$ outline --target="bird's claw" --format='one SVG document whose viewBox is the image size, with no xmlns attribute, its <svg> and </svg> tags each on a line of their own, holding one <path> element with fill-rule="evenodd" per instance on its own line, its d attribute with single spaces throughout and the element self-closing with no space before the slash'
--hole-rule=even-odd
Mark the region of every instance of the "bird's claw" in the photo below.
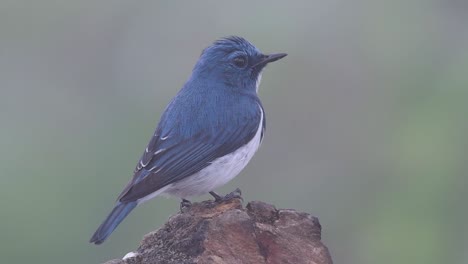
<svg viewBox="0 0 468 264">
<path fill-rule="evenodd" d="M 215 198 L 215 202 L 219 203 L 229 201 L 233 199 L 241 199 L 243 202 L 242 194 L 241 190 L 238 188 L 237 187 L 234 191 L 224 196 L 221 196 L 215 192 L 213 191 L 209 193 Z"/>
<path fill-rule="evenodd" d="M 192 206 L 192 204 L 189 200 L 183 199 L 182 200 L 180 204 L 180 212 L 183 213 Z"/>
</svg>

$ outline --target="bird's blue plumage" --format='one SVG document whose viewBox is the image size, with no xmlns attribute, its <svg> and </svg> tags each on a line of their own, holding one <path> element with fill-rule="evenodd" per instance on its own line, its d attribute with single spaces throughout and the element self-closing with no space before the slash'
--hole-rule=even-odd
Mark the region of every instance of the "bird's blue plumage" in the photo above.
<svg viewBox="0 0 468 264">
<path fill-rule="evenodd" d="M 112 232 L 129 213 L 137 206 L 137 202 L 122 203 L 118 202 L 114 208 L 103 223 L 99 227 L 91 239 L 92 242 L 96 244 L 101 244 Z"/>
<path fill-rule="evenodd" d="M 286 56 L 285 54 L 264 55 L 248 41 L 239 37 L 229 37 L 217 41 L 203 51 L 188 80 L 164 112 L 154 134 L 137 165 L 133 177 L 118 197 L 116 206 L 92 237 L 91 242 L 99 244 L 106 238 L 137 204 L 164 191 L 170 186 L 177 186 L 176 191 L 171 192 L 183 198 L 187 195 L 213 191 L 209 188 L 220 186 L 239 173 L 253 155 L 261 141 L 265 124 L 265 117 L 262 105 L 257 95 L 257 90 L 262 70 L 266 64 Z M 218 176 L 227 180 L 214 179 Z M 202 187 L 196 184 L 209 184 Z M 197 180 L 190 183 L 192 177 Z M 211 179 L 217 182 L 211 184 Z M 194 192 L 194 188 L 199 190 Z"/>
<path fill-rule="evenodd" d="M 209 165 L 211 161 L 228 154 L 249 142 L 254 136 L 259 126 L 263 126 L 260 122 L 262 111 L 260 101 L 254 96 L 229 96 L 230 100 L 216 100 L 217 96 L 201 97 L 186 104 L 182 104 L 183 107 L 172 108 L 172 105 L 177 105 L 179 100 L 185 101 L 185 96 L 191 96 L 182 90 L 165 112 L 156 133 L 142 157 L 140 162 L 137 166 L 134 178 L 130 183 L 130 187 L 119 199 L 124 202 L 135 201 L 171 183 L 178 181 L 195 173 Z M 211 89 L 211 93 L 227 93 L 217 90 Z M 207 98 L 214 98 L 212 102 L 207 102 Z M 183 125 L 189 122 L 194 125 L 189 126 Z M 208 125 L 206 120 L 210 120 Z M 158 155 L 153 155 L 159 151 Z"/>
</svg>

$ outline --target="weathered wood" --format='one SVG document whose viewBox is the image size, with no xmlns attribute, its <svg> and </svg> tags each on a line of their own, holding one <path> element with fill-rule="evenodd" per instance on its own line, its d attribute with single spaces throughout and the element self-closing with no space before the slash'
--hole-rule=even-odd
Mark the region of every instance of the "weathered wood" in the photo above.
<svg viewBox="0 0 468 264">
<path fill-rule="evenodd" d="M 185 208 L 183 212 L 172 216 L 165 225 L 158 230 L 147 234 L 141 242 L 133 257 L 106 262 L 106 264 L 139 264 L 143 263 L 154 264 L 187 264 L 191 263 L 226 264 L 236 263 L 255 264 L 263 263 L 274 264 L 333 264 L 327 247 L 321 242 L 321 227 L 318 219 L 310 214 L 289 209 L 283 209 L 277 210 L 274 206 L 261 202 L 251 202 L 243 209 L 241 200 L 235 199 L 219 204 L 209 201 L 194 204 L 189 208 Z"/>
</svg>

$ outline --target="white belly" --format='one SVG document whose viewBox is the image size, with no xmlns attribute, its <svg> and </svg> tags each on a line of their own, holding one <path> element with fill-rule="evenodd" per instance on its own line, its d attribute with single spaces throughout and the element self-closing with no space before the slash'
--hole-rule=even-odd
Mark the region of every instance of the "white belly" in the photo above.
<svg viewBox="0 0 468 264">
<path fill-rule="evenodd" d="M 261 140 L 263 117 L 263 110 L 262 112 L 258 129 L 252 140 L 234 152 L 212 161 L 210 165 L 195 174 L 175 183 L 168 185 L 162 193 L 183 198 L 202 195 L 207 193 L 227 183 L 239 174 L 246 166 L 260 146 Z"/>
</svg>

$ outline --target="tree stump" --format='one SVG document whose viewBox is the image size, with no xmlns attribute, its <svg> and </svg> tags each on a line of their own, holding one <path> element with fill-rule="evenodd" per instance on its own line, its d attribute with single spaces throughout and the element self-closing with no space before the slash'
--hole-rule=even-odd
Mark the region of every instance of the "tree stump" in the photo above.
<svg viewBox="0 0 468 264">
<path fill-rule="evenodd" d="M 310 214 L 289 209 L 282 209 L 278 210 L 272 205 L 257 201 L 251 202 L 243 209 L 241 199 L 233 199 L 227 202 L 219 203 L 208 201 L 196 203 L 170 218 L 165 225 L 158 230 L 145 235 L 137 250 L 128 254 L 121 260 L 110 260 L 106 264 L 189 264 L 195 263 L 212 264 L 290 264 L 333 264 L 327 247 L 321 242 L 321 227 L 318 219 Z"/>
</svg>

